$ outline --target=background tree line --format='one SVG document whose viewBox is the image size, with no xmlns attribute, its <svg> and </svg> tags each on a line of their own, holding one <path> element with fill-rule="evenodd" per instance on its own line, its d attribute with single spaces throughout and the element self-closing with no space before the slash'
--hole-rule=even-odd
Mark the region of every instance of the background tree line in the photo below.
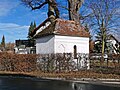
<svg viewBox="0 0 120 90">
<path fill-rule="evenodd" d="M 3 34 L 2 39 L 0 45 L 0 51 L 14 51 L 14 43 L 8 42 L 10 43 L 6 43 L 5 40 L 5 36 Z"/>
</svg>

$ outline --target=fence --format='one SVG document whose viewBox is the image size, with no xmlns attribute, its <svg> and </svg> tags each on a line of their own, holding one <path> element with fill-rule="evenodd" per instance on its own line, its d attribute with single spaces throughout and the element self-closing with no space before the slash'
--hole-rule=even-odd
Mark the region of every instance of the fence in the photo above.
<svg viewBox="0 0 120 90">
<path fill-rule="evenodd" d="M 38 70 L 40 70 L 46 72 L 66 72 L 75 71 L 79 71 L 81 69 L 88 69 L 89 67 L 89 58 L 88 54 L 80 54 L 76 55 L 79 57 L 75 59 L 74 58 L 73 54 L 69 53 L 65 53 L 63 54 L 54 54 L 40 55 L 37 61 L 37 66 Z"/>
<path fill-rule="evenodd" d="M 104 56 L 104 60 L 102 62 L 102 55 L 97 53 L 98 54 L 94 53 L 89 55 L 90 54 L 77 54 L 77 58 L 74 58 L 74 55 L 70 53 L 58 54 L 46 54 L 42 55 L 30 54 L 16 54 L 4 53 L 0 53 L 0 71 L 5 71 L 22 72 L 40 71 L 43 72 L 70 72 L 74 71 L 87 70 L 87 69 L 92 70 L 95 72 L 111 73 L 120 74 L 120 55 L 105 54 L 108 56 Z"/>
<path fill-rule="evenodd" d="M 100 72 L 107 73 L 116 74 L 120 74 L 120 54 L 107 54 L 103 55 L 103 56 L 102 58 L 102 54 L 97 53 L 93 53 L 91 54 L 90 55 L 90 68 L 95 71 Z"/>
</svg>

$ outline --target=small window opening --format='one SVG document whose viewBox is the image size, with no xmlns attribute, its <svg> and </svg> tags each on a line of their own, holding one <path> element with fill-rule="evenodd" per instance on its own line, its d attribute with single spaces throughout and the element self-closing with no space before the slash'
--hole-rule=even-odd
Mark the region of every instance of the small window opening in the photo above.
<svg viewBox="0 0 120 90">
<path fill-rule="evenodd" d="M 74 59 L 77 59 L 77 47 L 78 46 L 74 45 Z"/>
</svg>

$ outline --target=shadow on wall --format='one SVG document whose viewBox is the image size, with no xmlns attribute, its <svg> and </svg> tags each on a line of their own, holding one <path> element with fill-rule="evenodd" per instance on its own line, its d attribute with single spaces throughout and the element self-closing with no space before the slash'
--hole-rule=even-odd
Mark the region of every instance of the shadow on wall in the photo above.
<svg viewBox="0 0 120 90">
<path fill-rule="evenodd" d="M 47 36 L 46 38 L 42 37 L 35 42 L 37 43 L 45 43 L 52 39 L 53 38 L 52 34 L 51 36 Z"/>
</svg>

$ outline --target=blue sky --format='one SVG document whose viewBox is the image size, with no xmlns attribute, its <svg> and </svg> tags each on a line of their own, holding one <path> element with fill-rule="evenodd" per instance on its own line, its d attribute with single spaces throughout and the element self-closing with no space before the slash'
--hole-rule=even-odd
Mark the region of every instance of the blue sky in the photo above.
<svg viewBox="0 0 120 90">
<path fill-rule="evenodd" d="M 5 41 L 8 42 L 15 42 L 16 39 L 27 39 L 26 36 L 27 38 L 28 28 L 29 26 L 32 21 L 35 21 L 37 25 L 39 24 L 47 18 L 47 15 L 45 11 L 46 11 L 45 8 L 43 8 L 39 10 L 32 11 L 30 10 L 32 9 L 28 8 L 21 3 L 20 0 L 0 0 L 0 43 L 3 35 L 5 36 Z"/>
</svg>

